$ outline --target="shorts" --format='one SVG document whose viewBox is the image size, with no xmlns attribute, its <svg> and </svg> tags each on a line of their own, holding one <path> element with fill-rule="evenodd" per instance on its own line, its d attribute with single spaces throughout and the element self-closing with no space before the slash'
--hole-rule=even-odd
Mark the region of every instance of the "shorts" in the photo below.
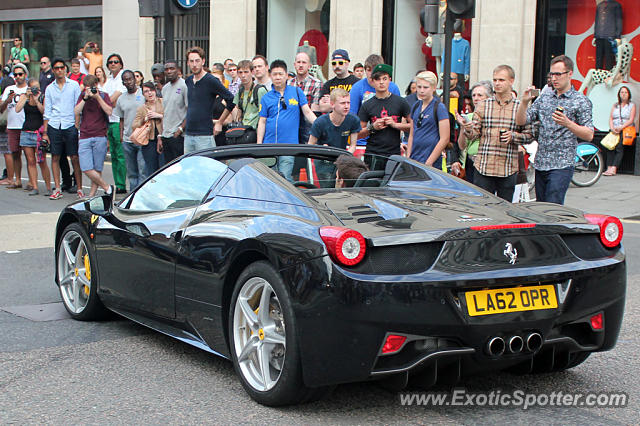
<svg viewBox="0 0 640 426">
<path fill-rule="evenodd" d="M 36 132 L 22 131 L 20 137 L 20 145 L 21 147 L 25 147 L 36 148 L 38 144 L 37 139 L 38 141 L 38 136 Z"/>
<path fill-rule="evenodd" d="M 22 131 L 19 129 L 7 129 L 8 141 L 9 151 L 12 153 L 20 152 L 20 135 Z"/>
<path fill-rule="evenodd" d="M 47 127 L 47 132 L 49 137 L 52 155 L 62 155 L 71 156 L 78 155 L 78 131 L 76 127 L 72 126 L 66 129 L 57 129 L 50 126 Z"/>
<path fill-rule="evenodd" d="M 0 132 L 0 154 L 10 154 L 9 146 L 8 145 L 8 137 L 6 133 L 4 132 Z"/>
<path fill-rule="evenodd" d="M 94 137 L 79 140 L 78 151 L 80 166 L 81 171 L 85 172 L 91 170 L 102 171 L 107 151 L 107 139 L 105 135 L 104 137 Z"/>
</svg>

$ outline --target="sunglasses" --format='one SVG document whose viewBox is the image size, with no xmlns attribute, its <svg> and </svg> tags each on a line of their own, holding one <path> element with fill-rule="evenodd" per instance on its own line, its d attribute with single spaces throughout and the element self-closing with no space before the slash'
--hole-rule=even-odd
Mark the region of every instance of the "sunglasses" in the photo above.
<svg viewBox="0 0 640 426">
<path fill-rule="evenodd" d="M 24 73 L 15 73 L 14 71 L 14 76 L 23 76 L 26 74 Z"/>
<path fill-rule="evenodd" d="M 115 64 L 120 64 L 120 61 L 116 60 L 112 60 L 107 62 L 108 65 Z"/>
<path fill-rule="evenodd" d="M 48 64 L 48 62 L 46 61 L 41 61 L 40 64 Z"/>
<path fill-rule="evenodd" d="M 281 96 L 280 99 L 280 107 L 285 110 L 287 109 L 287 106 L 283 96 Z"/>
<path fill-rule="evenodd" d="M 54 66 L 53 69 L 56 70 L 61 70 L 66 68 L 66 66 Z"/>
<path fill-rule="evenodd" d="M 344 65 L 346 62 L 347 61 L 339 60 L 337 61 L 332 61 L 331 64 L 333 66 L 339 65 L 340 66 Z"/>
<path fill-rule="evenodd" d="M 568 73 L 570 71 L 566 71 L 562 72 L 551 72 L 547 75 L 550 77 L 560 77 L 560 76 Z"/>
</svg>

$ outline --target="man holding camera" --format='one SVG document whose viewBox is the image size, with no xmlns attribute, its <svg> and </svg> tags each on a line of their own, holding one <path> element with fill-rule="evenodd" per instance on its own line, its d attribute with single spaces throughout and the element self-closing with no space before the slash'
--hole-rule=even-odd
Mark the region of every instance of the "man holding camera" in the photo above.
<svg viewBox="0 0 640 426">
<path fill-rule="evenodd" d="M 7 188 L 14 189 L 22 187 L 21 180 L 21 150 L 19 145 L 20 139 L 20 135 L 25 119 L 24 111 L 16 112 L 15 107 L 21 95 L 27 92 L 27 82 L 28 72 L 27 67 L 23 64 L 19 63 L 13 67 L 13 72 L 15 84 L 6 88 L 2 96 L 2 100 L 0 103 L 0 114 L 7 110 L 7 126 L 8 146 L 11 155 L 5 155 L 6 166 L 7 170 L 7 179 L 12 182 Z"/>
<path fill-rule="evenodd" d="M 94 196 L 99 186 L 108 194 L 112 188 L 102 179 L 102 172 L 107 150 L 107 136 L 108 118 L 112 111 L 112 105 L 108 94 L 97 89 L 98 79 L 93 75 L 89 75 L 84 79 L 85 89 L 78 99 L 74 110 L 77 120 L 80 121 L 80 137 L 78 145 L 78 151 L 80 168 L 91 181 L 90 197 Z"/>
<path fill-rule="evenodd" d="M 530 87 L 522 93 L 522 101 L 516 114 L 516 125 L 539 122 L 538 149 L 534 160 L 536 195 L 536 200 L 560 204 L 564 204 L 564 199 L 573 174 L 578 139 L 592 141 L 594 134 L 592 115 L 592 103 L 588 98 L 574 89 L 571 83 L 574 65 L 572 60 L 563 54 L 551 60 L 549 76 L 554 90 L 541 95 L 528 107 L 533 97 L 531 92 L 536 88 Z"/>
<path fill-rule="evenodd" d="M 88 42 L 78 51 L 89 61 L 88 74 L 95 74 L 95 70 L 97 66 L 102 66 L 103 56 L 100 50 L 99 45 L 95 42 Z"/>
</svg>

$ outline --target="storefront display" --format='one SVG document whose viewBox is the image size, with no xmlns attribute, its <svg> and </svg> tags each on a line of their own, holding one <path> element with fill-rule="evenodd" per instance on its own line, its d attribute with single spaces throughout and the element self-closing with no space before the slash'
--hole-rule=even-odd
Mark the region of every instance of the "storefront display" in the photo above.
<svg viewBox="0 0 640 426">
<path fill-rule="evenodd" d="M 536 44 L 536 83 L 540 85 L 544 84 L 551 59 L 564 53 L 575 61 L 572 83 L 576 89 L 585 92 L 593 104 L 593 116 L 596 129 L 605 132 L 609 130 L 609 116 L 612 105 L 617 101 L 617 92 L 622 84 L 629 86 L 634 101 L 640 100 L 640 61 L 632 55 L 640 53 L 640 9 L 636 0 L 539 0 L 538 34 Z"/>
</svg>

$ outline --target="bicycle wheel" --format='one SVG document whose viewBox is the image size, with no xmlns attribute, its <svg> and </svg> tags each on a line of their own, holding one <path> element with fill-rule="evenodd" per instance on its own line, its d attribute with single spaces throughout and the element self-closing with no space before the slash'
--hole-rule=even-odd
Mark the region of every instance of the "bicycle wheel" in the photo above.
<svg viewBox="0 0 640 426">
<path fill-rule="evenodd" d="M 587 187 L 592 185 L 598 181 L 603 172 L 604 164 L 602 153 L 598 150 L 597 152 L 590 154 L 577 157 L 574 172 L 571 181 L 574 185 L 581 187 Z"/>
</svg>

